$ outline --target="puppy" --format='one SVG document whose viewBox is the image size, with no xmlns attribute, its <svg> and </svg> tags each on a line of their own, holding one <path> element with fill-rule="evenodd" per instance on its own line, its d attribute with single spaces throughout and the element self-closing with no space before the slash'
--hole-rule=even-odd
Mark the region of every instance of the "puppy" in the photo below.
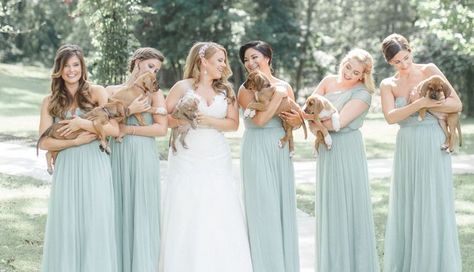
<svg viewBox="0 0 474 272">
<path fill-rule="evenodd" d="M 448 113 L 437 112 L 426 108 L 419 109 L 419 115 L 418 120 L 424 120 L 427 110 L 434 116 L 438 118 L 438 122 L 442 129 L 446 137 L 445 142 L 441 145 L 441 149 L 449 153 L 453 152 L 457 139 L 456 130 L 459 137 L 459 146 L 462 146 L 462 136 L 460 124 L 459 114 L 458 112 Z M 434 75 L 423 81 L 418 85 L 415 91 L 416 92 L 415 96 L 424 97 L 428 97 L 435 100 L 442 100 L 449 97 L 451 93 L 451 89 L 441 76 L 437 75 Z M 413 102 L 414 98 L 410 99 L 409 103 Z"/>
<path fill-rule="evenodd" d="M 261 111 L 265 111 L 276 89 L 275 87 L 272 87 L 270 82 L 263 73 L 257 70 L 250 73 L 243 85 L 246 89 L 254 92 L 254 101 L 249 103 L 244 113 L 244 117 L 253 117 L 251 113 L 252 110 Z M 305 139 L 307 138 L 307 129 L 303 118 L 301 109 L 297 103 L 291 99 L 284 97 L 274 115 L 277 115 L 283 112 L 294 110 L 299 113 L 304 131 Z M 290 157 L 294 156 L 294 150 L 293 127 L 283 119 L 282 120 L 283 127 L 285 131 L 285 135 L 279 141 L 280 148 L 282 148 L 286 145 L 287 141 L 289 145 Z"/>
<path fill-rule="evenodd" d="M 184 120 L 186 123 L 182 125 L 172 128 L 170 138 L 170 145 L 174 154 L 177 152 L 176 144 L 175 142 L 178 137 L 180 142 L 184 148 L 188 148 L 185 142 L 185 138 L 191 128 L 196 129 L 197 127 L 197 115 L 199 102 L 199 98 L 194 94 L 188 93 L 183 96 L 178 102 L 171 114 L 172 117 L 178 120 Z"/>
<path fill-rule="evenodd" d="M 110 155 L 110 148 L 108 145 L 103 127 L 105 125 L 112 119 L 116 120 L 117 122 L 121 122 L 125 117 L 126 108 L 122 102 L 118 100 L 116 100 L 95 108 L 85 114 L 82 118 L 89 120 L 91 120 L 97 135 L 100 140 L 99 148 L 104 152 Z M 36 147 L 38 156 L 38 147 L 41 140 L 46 137 L 50 137 L 56 139 L 70 140 L 75 138 L 84 130 L 78 130 L 66 136 L 62 136 L 57 130 L 66 124 L 55 123 L 49 127 L 39 138 Z M 46 154 L 47 164 L 48 168 L 47 169 L 48 173 L 53 174 L 53 163 L 57 155 L 58 151 L 48 151 Z"/>
<path fill-rule="evenodd" d="M 316 158 L 318 154 L 319 143 L 325 144 L 328 150 L 330 150 L 332 146 L 332 139 L 326 127 L 321 123 L 321 119 L 327 119 L 331 118 L 333 127 L 335 131 L 339 131 L 340 127 L 340 119 L 339 112 L 331 102 L 323 96 L 318 94 L 314 94 L 308 97 L 302 110 L 307 114 L 313 115 L 314 126 L 310 126 L 310 130 L 316 137 L 314 145 L 314 154 Z"/>
<path fill-rule="evenodd" d="M 156 79 L 156 75 L 150 72 L 148 72 L 143 74 L 137 78 L 132 86 L 126 86 L 117 91 L 109 100 L 120 100 L 127 108 L 138 96 L 143 95 L 149 98 L 150 94 L 158 91 L 159 87 Z M 134 115 L 137 119 L 139 124 L 142 126 L 146 125 L 142 116 L 141 113 L 135 113 Z"/>
</svg>

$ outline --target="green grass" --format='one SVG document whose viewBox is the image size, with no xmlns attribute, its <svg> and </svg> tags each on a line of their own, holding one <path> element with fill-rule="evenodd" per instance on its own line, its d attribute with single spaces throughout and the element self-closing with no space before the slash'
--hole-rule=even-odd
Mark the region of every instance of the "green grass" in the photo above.
<svg viewBox="0 0 474 272">
<path fill-rule="evenodd" d="M 0 222 L 1 220 L 0 229 L 0 271 L 20 271 L 24 272 L 31 271 L 39 271 L 39 267 L 42 254 L 42 249 L 44 232 L 46 217 L 49 189 L 49 185 L 45 184 L 38 180 L 27 177 L 22 177 L 0 174 Z"/>
<path fill-rule="evenodd" d="M 0 174 L 0 219 L 2 223 L 0 227 L 0 271 L 4 272 L 17 271 L 38 271 L 41 259 L 48 200 L 50 185 L 33 178 Z M 467 175 L 456 175 L 454 179 L 456 212 L 461 250 L 464 271 L 474 271 L 474 255 L 470 254 L 474 249 L 474 174 Z M 378 255 L 383 256 L 383 242 L 387 216 L 390 180 L 388 178 L 372 180 L 370 184 L 371 190 L 376 236 Z M 314 216 L 314 184 L 307 183 L 298 185 L 296 191 L 298 208 Z"/>
<path fill-rule="evenodd" d="M 40 111 L 41 102 L 48 92 L 50 82 L 48 70 L 36 67 L 0 64 L 0 82 L 3 82 L 0 86 L 0 116 L 4 116 L 8 117 L 15 116 L 21 116 L 38 115 Z"/>
<path fill-rule="evenodd" d="M 456 214 L 462 258 L 463 271 L 474 271 L 474 255 L 470 254 L 474 251 L 474 174 L 467 174 L 465 175 L 455 175 L 453 184 L 455 189 L 455 204 Z M 375 179 L 370 182 L 374 219 L 377 248 L 380 262 L 383 263 L 383 247 L 385 228 L 387 217 L 390 186 L 390 178 Z M 314 217 L 315 185 L 306 183 L 297 185 L 296 191 L 297 195 L 297 202 L 298 208 Z"/>
</svg>

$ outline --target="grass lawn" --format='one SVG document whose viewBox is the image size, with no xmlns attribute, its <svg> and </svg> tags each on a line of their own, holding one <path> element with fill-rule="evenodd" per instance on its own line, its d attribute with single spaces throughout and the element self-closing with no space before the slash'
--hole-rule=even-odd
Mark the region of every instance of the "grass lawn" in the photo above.
<svg viewBox="0 0 474 272">
<path fill-rule="evenodd" d="M 457 221 L 462 258 L 463 271 L 474 271 L 474 255 L 470 254 L 474 251 L 474 174 L 466 175 L 455 175 L 454 179 L 455 197 L 456 221 Z M 389 178 L 371 180 L 370 184 L 376 235 L 377 248 L 381 264 L 383 260 L 383 247 L 385 228 L 387 218 L 390 183 Z M 314 216 L 314 200 L 315 188 L 314 184 L 299 184 L 296 189 L 297 195 L 297 200 L 298 208 Z"/>
<path fill-rule="evenodd" d="M 32 271 L 39 271 L 40 260 L 42 255 L 42 249 L 47 209 L 48 198 L 50 186 L 41 181 L 26 177 L 8 176 L 10 175 L 0 174 L 0 220 L 2 223 L 0 225 L 0 271 L 4 272 L 17 271 L 27 272 Z"/>
<path fill-rule="evenodd" d="M 38 271 L 41 259 L 48 200 L 50 186 L 32 178 L 0 174 L 0 217 L 2 224 L 0 224 L 0 272 L 20 271 L 24 272 L 33 271 Z M 464 271 L 474 271 L 474 255 L 470 254 L 474 249 L 474 175 L 456 175 L 454 181 L 456 201 L 456 213 L 462 257 Z M 389 179 L 375 179 L 371 181 L 371 190 L 378 252 L 379 256 L 383 255 L 383 241 L 388 207 L 389 187 Z M 314 216 L 314 184 L 299 184 L 297 190 L 298 208 Z"/>
</svg>

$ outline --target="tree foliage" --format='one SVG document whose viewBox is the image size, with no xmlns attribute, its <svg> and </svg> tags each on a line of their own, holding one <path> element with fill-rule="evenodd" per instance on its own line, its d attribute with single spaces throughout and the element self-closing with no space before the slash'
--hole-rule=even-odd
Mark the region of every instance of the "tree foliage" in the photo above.
<svg viewBox="0 0 474 272">
<path fill-rule="evenodd" d="M 393 69 L 385 62 L 380 51 L 380 44 L 383 38 L 394 32 L 404 35 L 411 41 L 415 49 L 415 59 L 421 63 L 432 62 L 438 65 L 460 93 L 465 105 L 464 109 L 467 114 L 474 115 L 474 62 L 473 13 L 474 3 L 470 0 L 355 0 L 351 1 L 337 0 L 328 1 L 316 0 L 174 0 L 65 0 L 61 1 L 49 0 L 36 1 L 16 0 L 0 0 L 0 58 L 7 62 L 30 61 L 50 64 L 55 51 L 61 43 L 77 43 L 85 49 L 94 80 L 103 84 L 122 82 L 126 73 L 128 55 L 137 47 L 148 46 L 157 48 L 165 54 L 166 60 L 161 76 L 161 86 L 168 87 L 181 78 L 187 53 L 190 47 L 197 41 L 214 41 L 223 45 L 228 51 L 231 65 L 234 72 L 233 80 L 236 88 L 243 80 L 245 72 L 238 59 L 238 48 L 245 42 L 256 39 L 268 41 L 274 49 L 274 70 L 277 75 L 289 81 L 297 92 L 304 90 L 300 95 L 305 95 L 328 73 L 335 73 L 341 57 L 354 47 L 364 48 L 371 53 L 376 61 L 375 78 L 377 82 L 393 73 Z"/>
</svg>

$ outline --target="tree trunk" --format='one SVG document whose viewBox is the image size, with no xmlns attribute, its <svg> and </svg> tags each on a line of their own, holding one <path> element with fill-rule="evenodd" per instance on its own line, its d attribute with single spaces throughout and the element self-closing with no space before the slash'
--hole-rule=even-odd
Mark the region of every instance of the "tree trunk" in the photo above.
<svg viewBox="0 0 474 272">
<path fill-rule="evenodd" d="M 315 4 L 314 4 L 313 0 L 308 0 L 307 4 L 306 21 L 305 23 L 306 27 L 306 32 L 304 35 L 304 39 L 301 48 L 300 52 L 300 56 L 295 77 L 296 84 L 294 89 L 295 95 L 296 100 L 298 97 L 298 95 L 301 88 L 302 82 L 301 84 L 303 73 L 304 67 L 306 62 L 306 58 L 308 58 L 308 50 L 309 40 L 311 36 L 311 27 L 312 17 L 314 9 Z"/>
</svg>

